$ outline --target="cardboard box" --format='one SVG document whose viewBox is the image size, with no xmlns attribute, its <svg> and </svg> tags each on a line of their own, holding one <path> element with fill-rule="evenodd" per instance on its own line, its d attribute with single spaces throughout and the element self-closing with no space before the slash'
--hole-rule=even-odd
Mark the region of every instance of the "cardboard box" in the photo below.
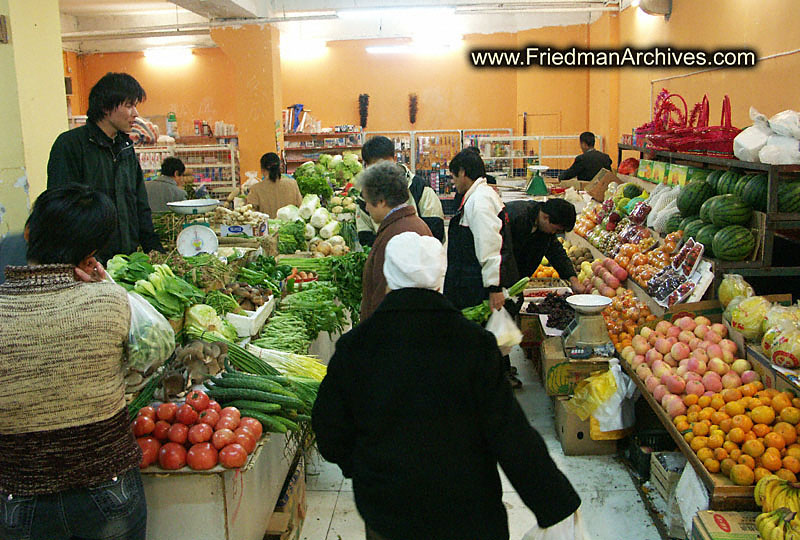
<svg viewBox="0 0 800 540">
<path fill-rule="evenodd" d="M 760 345 L 753 344 L 746 344 L 746 358 L 750 363 L 753 370 L 761 376 L 761 380 L 767 388 L 774 388 L 780 391 L 787 391 L 796 395 L 800 395 L 800 371 L 781 368 L 774 365 L 764 352 Z"/>
<path fill-rule="evenodd" d="M 722 314 L 724 310 L 718 300 L 708 300 L 699 302 L 683 304 L 677 304 L 666 311 L 663 316 L 664 320 L 670 321 L 686 316 L 696 317 L 703 316 L 707 318 L 712 322 L 722 322 Z"/>
<path fill-rule="evenodd" d="M 668 501 L 676 486 L 687 461 L 684 455 L 680 452 L 651 452 L 651 458 L 650 479 L 659 493 L 665 501 Z"/>
<path fill-rule="evenodd" d="M 595 441 L 590 438 L 590 420 L 582 421 L 578 416 L 566 409 L 565 402 L 569 399 L 565 397 L 557 397 L 554 404 L 555 414 L 555 424 L 556 434 L 560 442 L 565 455 L 602 455 L 616 453 L 616 440 Z"/>
<path fill-rule="evenodd" d="M 224 237 L 233 235 L 244 234 L 248 236 L 264 236 L 267 230 L 267 222 L 263 222 L 257 225 L 220 225 L 220 236 Z"/>
<path fill-rule="evenodd" d="M 522 341 L 520 344 L 521 347 L 535 347 L 539 345 L 544 338 L 544 334 L 538 314 L 529 314 L 522 312 L 518 315 L 518 324 L 523 336 Z"/>
<path fill-rule="evenodd" d="M 755 520 L 759 512 L 726 512 L 706 510 L 697 512 L 692 521 L 691 540 L 756 540 L 758 536 Z"/>
<path fill-rule="evenodd" d="M 300 539 L 300 534 L 307 510 L 306 497 L 305 469 L 302 456 L 298 461 L 297 466 L 289 474 L 268 525 L 264 540 L 296 540 Z"/>
<path fill-rule="evenodd" d="M 542 344 L 542 366 L 543 384 L 549 396 L 571 395 L 578 383 L 596 371 L 604 371 L 608 369 L 608 359 L 602 358 L 592 358 L 585 360 L 572 360 L 565 357 L 561 337 L 547 337 Z"/>
<path fill-rule="evenodd" d="M 589 183 L 586 187 L 586 192 L 594 199 L 601 202 L 604 200 L 604 195 L 610 183 L 615 182 L 619 184 L 623 183 L 614 173 L 607 169 L 601 169 Z"/>
</svg>

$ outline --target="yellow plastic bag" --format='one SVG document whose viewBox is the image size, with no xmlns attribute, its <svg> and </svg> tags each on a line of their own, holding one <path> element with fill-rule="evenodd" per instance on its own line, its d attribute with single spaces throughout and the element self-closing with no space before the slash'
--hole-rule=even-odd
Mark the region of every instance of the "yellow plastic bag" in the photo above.
<svg viewBox="0 0 800 540">
<path fill-rule="evenodd" d="M 578 384 L 575 389 L 572 399 L 566 402 L 566 408 L 577 415 L 582 421 L 586 421 L 595 410 L 603 403 L 609 399 L 617 392 L 617 386 L 615 378 L 611 370 L 609 370 L 601 374 L 589 376 Z"/>
</svg>

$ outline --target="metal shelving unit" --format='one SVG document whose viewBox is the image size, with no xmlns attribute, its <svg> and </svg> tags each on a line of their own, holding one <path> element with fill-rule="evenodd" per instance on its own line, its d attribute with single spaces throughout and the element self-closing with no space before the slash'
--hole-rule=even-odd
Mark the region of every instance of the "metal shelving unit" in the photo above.
<svg viewBox="0 0 800 540">
<path fill-rule="evenodd" d="M 237 145 L 232 143 L 227 145 L 174 145 L 144 146 L 134 147 L 146 179 L 157 176 L 162 162 L 166 157 L 177 157 L 183 162 L 189 174 L 193 175 L 195 179 L 194 183 L 196 187 L 205 186 L 211 191 L 222 193 L 228 193 L 238 186 L 239 166 L 239 157 Z"/>
<path fill-rule="evenodd" d="M 412 131 L 370 131 L 363 134 L 365 140 L 373 136 L 384 136 L 392 140 L 395 146 L 395 155 L 397 162 L 409 167 L 412 171 L 415 170 L 416 160 L 413 143 L 414 139 Z"/>
<path fill-rule="evenodd" d="M 355 153 L 360 157 L 360 152 L 363 142 L 363 132 L 330 132 L 308 133 L 292 133 L 284 133 L 284 140 L 283 159 L 286 164 L 287 173 L 291 174 L 299 165 L 308 161 L 317 161 L 322 153 L 339 154 L 349 151 Z"/>
<path fill-rule="evenodd" d="M 559 154 L 558 149 L 563 142 L 573 142 L 578 139 L 578 135 L 530 135 L 526 136 L 499 136 L 477 137 L 476 140 L 487 166 L 499 170 L 505 170 L 509 177 L 525 177 L 527 173 L 527 165 L 547 165 L 551 168 L 544 174 L 551 177 L 559 170 L 557 166 L 560 160 L 573 160 L 576 154 Z M 602 149 L 603 143 L 602 137 L 597 136 L 596 146 Z"/>
</svg>

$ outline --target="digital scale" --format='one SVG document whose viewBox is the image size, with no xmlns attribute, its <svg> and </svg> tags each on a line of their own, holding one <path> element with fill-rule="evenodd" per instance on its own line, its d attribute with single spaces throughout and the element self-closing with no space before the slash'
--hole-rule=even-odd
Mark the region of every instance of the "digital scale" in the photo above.
<svg viewBox="0 0 800 540">
<path fill-rule="evenodd" d="M 577 312 L 574 320 L 566 327 L 562 335 L 562 342 L 567 358 L 584 359 L 597 356 L 610 357 L 615 354 L 615 348 L 609 337 L 606 324 L 601 314 L 604 308 L 611 304 L 611 299 L 605 296 L 589 294 L 570 295 L 565 301 Z"/>
</svg>

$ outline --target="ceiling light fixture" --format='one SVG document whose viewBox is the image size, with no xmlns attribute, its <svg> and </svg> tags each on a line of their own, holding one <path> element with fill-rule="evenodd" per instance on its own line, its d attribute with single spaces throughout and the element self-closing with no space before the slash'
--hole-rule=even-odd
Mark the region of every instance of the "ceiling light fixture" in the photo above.
<svg viewBox="0 0 800 540">
<path fill-rule="evenodd" d="M 285 38 L 281 39 L 280 50 L 281 58 L 285 60 L 312 60 L 326 55 L 328 49 L 325 41 L 316 39 Z"/>
<path fill-rule="evenodd" d="M 659 16 L 663 15 L 668 22 L 672 12 L 672 0 L 640 0 L 638 3 L 641 10 L 649 15 Z"/>
<path fill-rule="evenodd" d="M 341 9 L 336 12 L 337 16 L 341 19 L 354 19 L 365 20 L 363 19 L 396 18 L 433 17 L 444 17 L 453 15 L 456 9 L 449 7 L 414 7 L 412 8 L 387 8 L 365 9 Z"/>
<path fill-rule="evenodd" d="M 151 63 L 156 65 L 173 66 L 185 65 L 191 62 L 193 58 L 192 48 L 188 46 L 173 46 L 169 47 L 163 47 L 144 49 L 144 57 Z"/>
<path fill-rule="evenodd" d="M 370 54 L 402 54 L 425 55 L 435 55 L 448 53 L 460 48 L 463 42 L 461 35 L 447 41 L 440 40 L 414 39 L 410 44 L 378 46 L 365 47 L 366 52 Z"/>
</svg>

